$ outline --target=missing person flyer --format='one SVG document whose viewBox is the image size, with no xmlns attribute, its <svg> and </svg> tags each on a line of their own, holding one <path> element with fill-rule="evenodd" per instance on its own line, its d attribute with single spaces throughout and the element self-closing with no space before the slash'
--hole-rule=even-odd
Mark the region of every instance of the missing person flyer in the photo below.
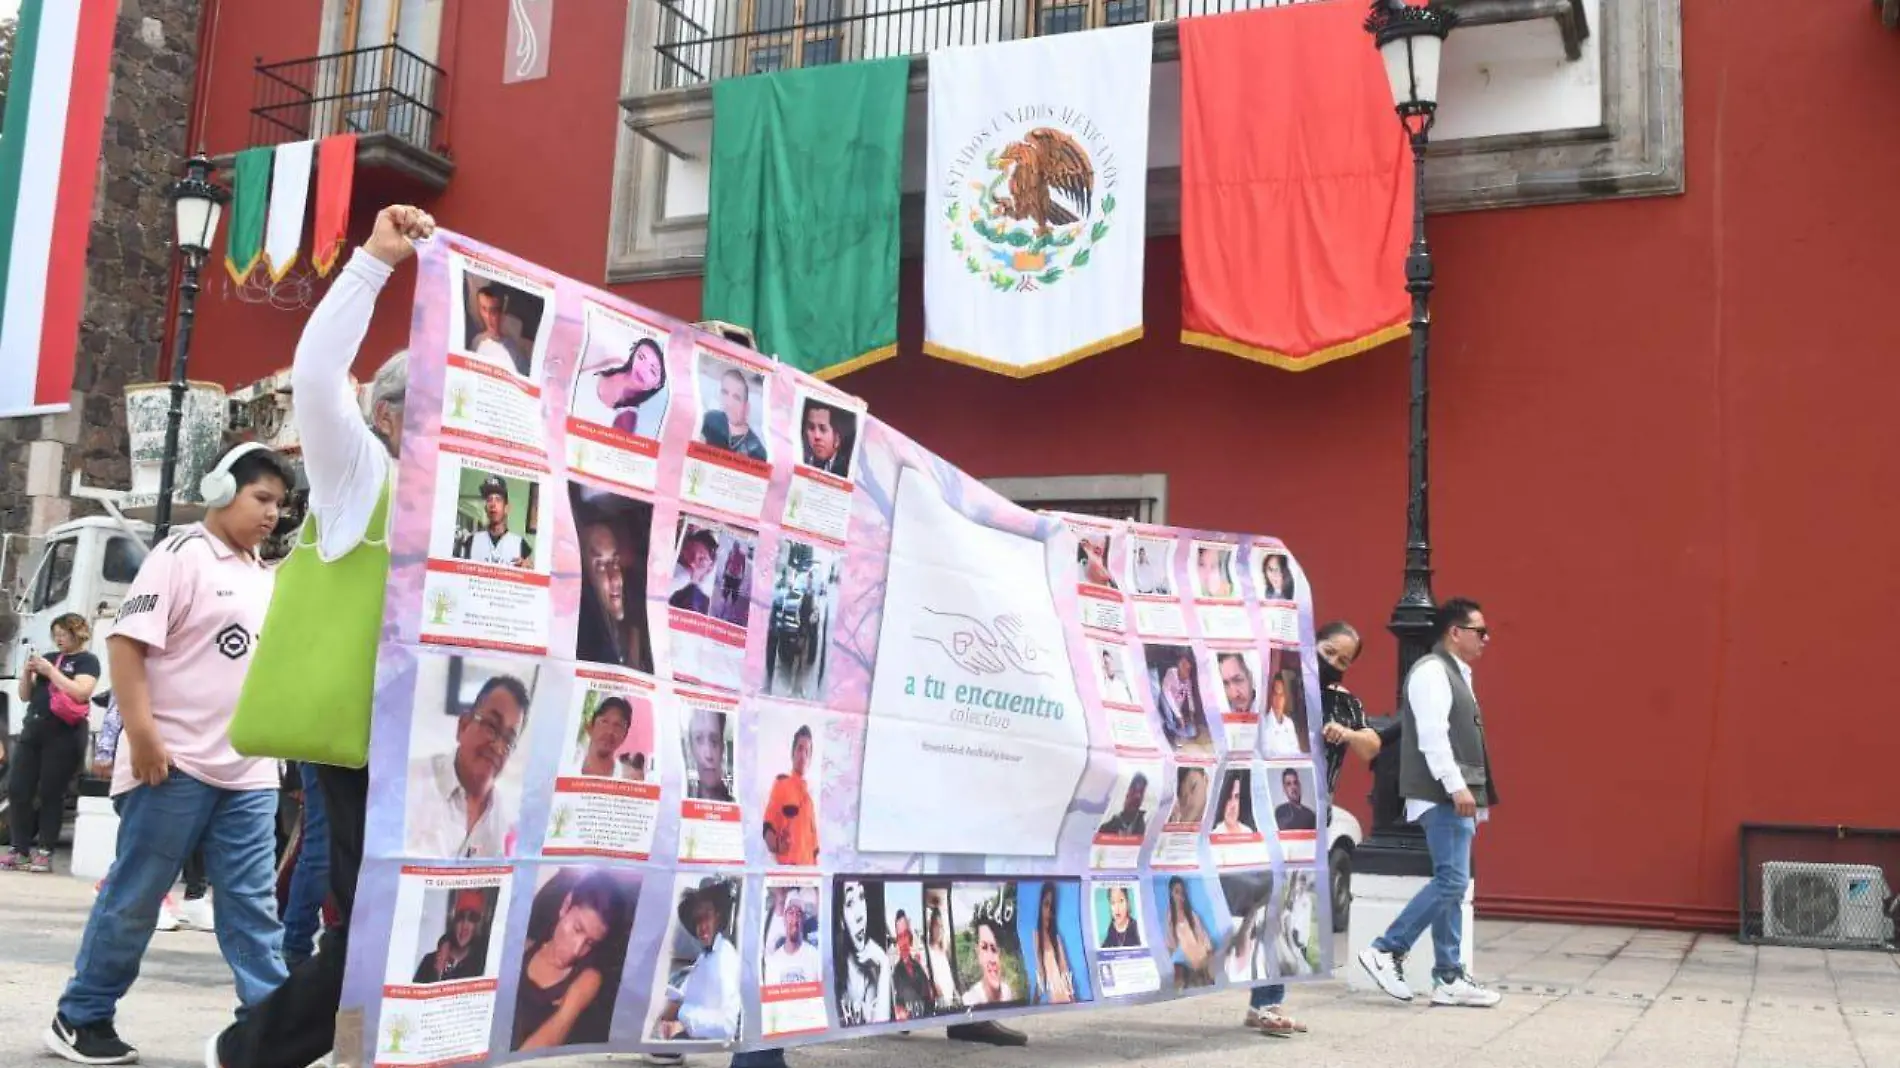
<svg viewBox="0 0 1900 1068">
<path fill-rule="evenodd" d="M 1096 944 L 1097 971 L 1102 995 L 1107 998 L 1118 998 L 1153 993 L 1160 989 L 1160 977 L 1151 946 L 1142 929 L 1141 882 L 1137 879 L 1096 879 L 1090 885 L 1092 929 Z"/>
<path fill-rule="evenodd" d="M 805 386 L 794 390 L 794 414 L 797 420 L 797 444 L 782 525 L 842 544 L 846 540 L 850 521 L 858 443 L 866 413 L 863 403 L 845 394 L 815 386 Z"/>
<path fill-rule="evenodd" d="M 1152 730 L 1136 690 L 1141 684 L 1130 671 L 1127 649 L 1122 641 L 1090 636 L 1084 644 L 1090 667 L 1094 675 L 1112 741 L 1119 752 L 1144 754 L 1158 751 Z"/>
<path fill-rule="evenodd" d="M 1094 870 L 1132 870 L 1137 866 L 1140 850 L 1160 800 L 1163 767 L 1158 759 L 1150 761 L 1119 761 L 1117 777 L 1111 789 L 1109 808 L 1093 837 L 1090 866 Z"/>
<path fill-rule="evenodd" d="M 1122 593 L 1109 564 L 1116 527 L 1110 524 L 1092 522 L 1076 517 L 1062 516 L 1064 524 L 1077 539 L 1076 574 L 1078 598 L 1083 626 L 1118 633 L 1125 631 L 1127 623 Z"/>
<path fill-rule="evenodd" d="M 1250 574 L 1259 592 L 1259 610 L 1264 631 L 1268 639 L 1276 644 L 1297 645 L 1300 640 L 1299 606 L 1297 600 L 1297 587 L 1300 581 L 1290 554 L 1280 541 L 1262 538 L 1254 540 Z"/>
<path fill-rule="evenodd" d="M 1251 628 L 1242 595 L 1240 546 L 1233 542 L 1196 539 L 1191 544 L 1190 584 L 1202 636 L 1210 640 L 1247 640 L 1251 638 Z"/>
<path fill-rule="evenodd" d="M 1268 800 L 1282 857 L 1286 863 L 1309 863 L 1315 857 L 1318 829 L 1315 764 L 1308 759 L 1295 762 L 1269 762 L 1264 767 Z"/>
<path fill-rule="evenodd" d="M 542 522 L 554 509 L 545 509 L 547 469 L 445 441 L 440 446 L 419 640 L 426 643 L 540 655 L 547 654 L 551 607 L 550 596 L 551 533 Z"/>
<path fill-rule="evenodd" d="M 1173 799 L 1150 861 L 1151 868 L 1162 870 L 1181 870 L 1199 867 L 1201 862 L 1199 848 L 1206 820 L 1214 768 L 1212 758 L 1182 756 L 1176 767 Z"/>
<path fill-rule="evenodd" d="M 679 835 L 679 860 L 697 864 L 743 863 L 745 859 L 745 835 L 736 790 L 735 752 L 739 701 L 735 696 L 682 687 L 676 691 L 676 705 L 685 778 Z"/>
<path fill-rule="evenodd" d="M 589 855 L 644 861 L 650 857 L 659 812 L 660 792 L 656 721 L 656 688 L 653 682 L 629 672 L 581 666 L 570 693 L 562 759 L 555 781 L 543 854 L 554 856 Z"/>
<path fill-rule="evenodd" d="M 761 518 L 772 472 L 769 428 L 775 365 L 754 353 L 716 346 L 703 339 L 695 342 L 686 391 L 697 417 L 681 471 L 680 500 L 754 520 Z"/>
<path fill-rule="evenodd" d="M 759 950 L 761 1021 L 763 1036 L 768 1039 L 824 1032 L 829 1027 L 823 981 L 821 882 L 814 876 L 768 876 L 764 882 L 765 899 Z"/>
<path fill-rule="evenodd" d="M 737 691 L 742 686 L 746 643 L 752 612 L 752 589 L 758 570 L 759 533 L 707 517 L 682 512 L 676 527 L 674 565 L 667 582 L 672 671 L 675 679 Z"/>
<path fill-rule="evenodd" d="M 512 868 L 505 866 L 469 868 L 406 867 L 401 868 L 386 961 L 374 1064 L 410 1068 L 480 1061 L 488 1056 L 508 910 Z"/>
<path fill-rule="evenodd" d="M 657 486 L 659 443 L 672 395 L 667 356 L 671 330 L 658 322 L 589 300 L 583 302 L 583 338 L 569 393 L 569 409 L 565 418 L 567 465 L 570 472 L 591 477 L 616 488 L 653 492 Z"/>
<path fill-rule="evenodd" d="M 1221 715 L 1228 748 L 1232 752 L 1252 751 L 1256 748 L 1260 729 L 1264 691 L 1261 655 L 1257 646 L 1227 643 L 1212 645 L 1212 650 L 1221 693 Z"/>
<path fill-rule="evenodd" d="M 1130 526 L 1125 556 L 1127 583 L 1125 587 L 1130 596 L 1135 632 L 1144 637 L 1167 638 L 1185 638 L 1189 636 L 1186 616 L 1181 604 L 1175 566 L 1180 544 L 1178 537 L 1157 530 Z"/>
<path fill-rule="evenodd" d="M 1209 846 L 1216 866 L 1222 869 L 1265 866 L 1271 859 L 1266 840 L 1260 829 L 1259 810 L 1256 803 L 1253 768 L 1245 762 L 1228 765 L 1221 773 L 1214 817 L 1208 831 Z"/>
<path fill-rule="evenodd" d="M 447 353 L 441 425 L 444 435 L 544 453 L 548 427 L 542 411 L 542 378 L 555 318 L 554 287 L 457 248 L 448 256 Z"/>
</svg>

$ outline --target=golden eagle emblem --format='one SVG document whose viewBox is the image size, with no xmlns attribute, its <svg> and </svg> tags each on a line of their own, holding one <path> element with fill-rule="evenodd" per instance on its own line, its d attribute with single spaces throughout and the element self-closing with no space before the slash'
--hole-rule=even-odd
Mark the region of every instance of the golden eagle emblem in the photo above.
<svg viewBox="0 0 1900 1068">
<path fill-rule="evenodd" d="M 1087 153 L 1072 136 L 1046 126 L 1030 130 L 1022 139 L 1009 145 L 997 158 L 1008 167 L 1008 198 L 998 198 L 997 205 L 1008 218 L 1035 222 L 1039 236 L 1050 232 L 1052 226 L 1067 226 L 1088 217 L 1092 209 L 1096 173 Z M 1067 198 L 1070 204 L 1059 202 L 1057 194 Z"/>
</svg>

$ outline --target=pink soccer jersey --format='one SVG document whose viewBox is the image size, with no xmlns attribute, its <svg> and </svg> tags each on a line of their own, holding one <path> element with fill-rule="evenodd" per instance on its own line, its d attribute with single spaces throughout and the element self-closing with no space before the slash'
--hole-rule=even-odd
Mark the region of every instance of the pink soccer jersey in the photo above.
<svg viewBox="0 0 1900 1068">
<path fill-rule="evenodd" d="M 275 760 L 241 757 L 228 741 L 228 729 L 270 600 L 275 575 L 252 555 L 237 552 L 196 523 L 176 530 L 147 557 L 121 606 L 112 634 L 144 642 L 151 705 L 159 736 L 177 769 L 209 785 L 232 790 L 277 789 L 280 778 Z M 116 754 L 111 792 L 115 797 L 136 787 L 129 743 Z"/>
</svg>

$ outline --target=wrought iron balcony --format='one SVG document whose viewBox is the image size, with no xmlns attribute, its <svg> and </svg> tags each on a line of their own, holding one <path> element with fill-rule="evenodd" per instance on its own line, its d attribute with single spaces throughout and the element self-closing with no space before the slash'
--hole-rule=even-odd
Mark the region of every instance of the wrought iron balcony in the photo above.
<svg viewBox="0 0 1900 1068">
<path fill-rule="evenodd" d="M 946 47 L 993 43 L 1030 37 L 1287 5 L 1309 0 L 652 0 L 659 12 L 650 93 L 687 89 L 727 77 L 862 60 L 925 54 Z M 1557 20 L 1569 58 L 1576 59 L 1587 29 L 1581 0 L 1460 0 L 1467 26 L 1548 18 Z"/>
<path fill-rule="evenodd" d="M 388 167 L 437 190 L 445 187 L 454 167 L 440 141 L 442 113 L 437 105 L 446 71 L 411 51 L 394 43 L 272 63 L 256 62 L 250 140 L 251 145 L 272 145 L 351 132 L 358 136 L 358 167 Z"/>
</svg>

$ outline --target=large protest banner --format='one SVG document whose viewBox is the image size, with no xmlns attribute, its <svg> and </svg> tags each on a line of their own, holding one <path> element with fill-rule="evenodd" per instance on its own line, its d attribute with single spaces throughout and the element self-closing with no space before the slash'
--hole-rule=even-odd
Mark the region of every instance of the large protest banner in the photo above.
<svg viewBox="0 0 1900 1068">
<path fill-rule="evenodd" d="M 446 231 L 421 247 L 410 346 L 410 379 L 370 755 L 371 803 L 340 1031 L 374 1065 L 479 1064 L 576 1051 L 759 1048 L 1036 1011 L 1074 1011 L 1331 972 L 1312 599 L 1296 561 L 1276 539 L 1025 511 L 869 414 L 864 402 L 768 358 Z"/>
</svg>

